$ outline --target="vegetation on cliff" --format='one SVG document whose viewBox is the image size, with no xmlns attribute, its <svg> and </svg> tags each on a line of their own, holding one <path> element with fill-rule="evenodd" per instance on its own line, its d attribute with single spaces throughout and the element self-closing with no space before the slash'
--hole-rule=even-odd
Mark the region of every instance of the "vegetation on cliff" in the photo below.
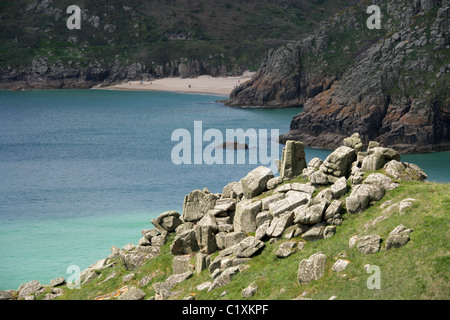
<svg viewBox="0 0 450 320">
<path fill-rule="evenodd" d="M 362 1 L 326 20 L 319 29 L 299 42 L 295 42 L 270 53 L 262 67 L 251 80 L 237 87 L 225 103 L 234 107 L 258 106 L 263 107 L 303 107 L 302 112 L 291 122 L 291 131 L 281 136 L 281 142 L 292 139 L 301 141 L 312 147 L 333 149 L 347 136 L 358 131 L 365 143 L 374 140 L 404 153 L 420 153 L 450 149 L 450 101 L 448 96 L 450 71 L 449 59 L 450 33 L 449 15 L 450 5 L 448 0 L 408 0 L 403 1 Z M 370 4 L 377 4 L 382 12 L 381 29 L 369 29 L 366 24 L 370 16 L 366 11 Z"/>
<path fill-rule="evenodd" d="M 187 77 L 202 74 L 214 75 L 239 74 L 246 70 L 256 70 L 270 48 L 279 46 L 291 40 L 297 40 L 318 25 L 320 21 L 353 2 L 349 0 L 288 0 L 275 2 L 264 0 L 240 1 L 211 1 L 207 0 L 177 1 L 148 0 L 124 4 L 119 0 L 81 1 L 76 3 L 81 9 L 81 30 L 69 30 L 65 23 L 70 15 L 65 11 L 72 1 L 34 0 L 4 1 L 0 4 L 2 27 L 0 33 L 0 70 L 3 86 L 10 82 L 27 81 L 30 87 L 88 87 L 104 81 L 109 82 L 181 75 Z"/>
<path fill-rule="evenodd" d="M 447 214 L 450 210 L 450 186 L 445 184 L 400 181 L 400 187 L 387 193 L 383 201 L 375 205 L 360 215 L 347 215 L 344 221 L 333 238 L 306 243 L 303 249 L 284 259 L 278 259 L 275 253 L 283 240 L 272 244 L 268 243 L 262 252 L 248 263 L 249 269 L 236 275 L 231 283 L 219 289 L 210 292 L 195 289 L 198 285 L 212 280 L 207 269 L 172 288 L 177 294 L 170 299 L 181 299 L 187 296 L 192 296 L 196 299 L 243 299 L 241 291 L 253 282 L 258 286 L 257 293 L 249 299 L 294 299 L 299 297 L 326 300 L 335 295 L 339 299 L 379 299 L 383 300 L 400 299 L 449 299 L 449 259 L 448 230 L 450 226 Z M 78 290 L 67 290 L 58 299 L 90 300 L 102 295 L 111 293 L 125 285 L 140 287 L 139 282 L 146 276 L 154 276 L 142 289 L 148 298 L 155 295 L 152 284 L 163 281 L 172 274 L 172 257 L 170 253 L 170 246 L 173 240 L 172 236 L 162 248 L 161 255 L 147 262 L 137 270 L 130 272 L 119 262 L 115 267 L 101 270 L 101 277 L 83 286 Z M 368 255 L 359 253 L 356 248 L 349 249 L 348 243 L 351 236 L 378 233 L 385 239 L 398 224 L 404 224 L 415 231 L 410 235 L 411 240 L 405 247 Z M 300 285 L 296 279 L 299 262 L 320 250 L 329 257 L 323 278 L 305 285 Z M 417 200 L 404 216 L 397 213 L 370 229 L 366 229 L 366 225 L 381 215 L 383 211 L 381 207 L 386 201 L 398 202 L 411 197 Z M 363 268 L 366 264 L 379 266 L 381 271 L 381 289 L 368 289 L 366 282 L 371 275 Z M 339 259 L 345 259 L 351 262 L 344 272 L 333 272 L 330 267 Z M 134 278 L 127 283 L 123 283 L 123 277 L 131 273 L 135 274 Z M 110 280 L 100 283 L 113 273 L 116 275 Z M 303 181 L 296 179 L 288 182 Z M 227 295 L 220 296 L 225 290 Z M 192 256 L 193 264 L 196 257 Z"/>
</svg>

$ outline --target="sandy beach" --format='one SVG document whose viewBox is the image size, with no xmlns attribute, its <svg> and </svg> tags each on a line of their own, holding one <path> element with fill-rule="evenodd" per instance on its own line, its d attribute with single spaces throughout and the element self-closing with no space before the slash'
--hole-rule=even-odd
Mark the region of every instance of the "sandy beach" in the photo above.
<svg viewBox="0 0 450 320">
<path fill-rule="evenodd" d="M 229 96 L 232 90 L 239 85 L 250 79 L 254 73 L 250 72 L 245 72 L 242 76 L 234 77 L 221 77 L 201 76 L 193 78 L 186 78 L 174 77 L 159 79 L 152 81 L 132 81 L 106 87 L 97 86 L 92 89 L 118 90 L 133 91 L 166 91 L 192 93 L 214 94 L 215 95 Z"/>
</svg>

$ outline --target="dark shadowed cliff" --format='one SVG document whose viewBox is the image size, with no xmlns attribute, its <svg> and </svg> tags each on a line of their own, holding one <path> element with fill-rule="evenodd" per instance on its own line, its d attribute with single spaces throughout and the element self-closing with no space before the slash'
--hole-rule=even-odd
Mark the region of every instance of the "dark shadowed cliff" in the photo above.
<svg viewBox="0 0 450 320">
<path fill-rule="evenodd" d="M 284 0 L 280 1 L 260 0 L 233 1 L 211 0 L 172 1 L 150 0 L 127 2 L 118 0 L 78 1 L 74 3 L 68 0 L 18 0 L 0 2 L 0 88 L 88 88 L 100 83 L 106 85 L 129 80 L 147 80 L 161 77 L 180 76 L 185 78 L 202 75 L 221 76 L 242 74 L 246 70 L 256 71 L 270 48 L 276 48 L 294 40 L 299 40 L 320 24 L 322 20 L 351 4 L 357 0 Z M 65 24 L 70 16 L 66 11 L 69 5 L 78 5 L 81 11 L 80 29 L 69 30 Z"/>
<path fill-rule="evenodd" d="M 446 0 L 406 0 L 402 1 L 364 1 L 341 12 L 324 22 L 319 30 L 302 40 L 270 52 L 261 68 L 250 81 L 235 89 L 225 104 L 235 107 L 303 107 L 303 111 L 292 120 L 290 131 L 279 138 L 283 142 L 290 139 L 299 140 L 312 147 L 335 148 L 345 136 L 359 131 L 364 143 L 374 140 L 403 152 L 426 152 L 450 149 L 450 101 L 449 96 L 450 52 L 449 48 L 450 38 L 450 2 Z M 370 15 L 365 12 L 370 4 L 378 4 L 382 13 L 381 30 L 367 28 L 366 21 Z"/>
</svg>

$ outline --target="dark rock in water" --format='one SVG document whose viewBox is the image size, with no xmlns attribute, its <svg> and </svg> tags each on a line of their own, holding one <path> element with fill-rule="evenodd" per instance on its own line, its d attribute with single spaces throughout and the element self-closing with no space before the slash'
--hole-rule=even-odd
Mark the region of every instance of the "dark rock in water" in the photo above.
<svg viewBox="0 0 450 320">
<path fill-rule="evenodd" d="M 225 142 L 215 148 L 232 149 L 237 149 L 235 150 L 242 149 L 249 149 L 248 145 L 245 143 L 243 143 L 243 144 L 236 141 L 227 141 L 229 142 Z"/>
</svg>

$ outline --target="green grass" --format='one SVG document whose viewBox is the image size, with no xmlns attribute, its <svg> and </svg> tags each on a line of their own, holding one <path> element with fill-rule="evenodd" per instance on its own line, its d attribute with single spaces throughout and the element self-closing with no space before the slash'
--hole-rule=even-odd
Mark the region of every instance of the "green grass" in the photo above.
<svg viewBox="0 0 450 320">
<path fill-rule="evenodd" d="M 258 287 L 257 293 L 250 299 L 292 299 L 302 296 L 313 299 L 328 299 L 335 294 L 340 299 L 450 299 L 449 275 L 450 257 L 449 233 L 450 227 L 449 215 L 450 209 L 450 184 L 445 184 L 402 181 L 397 189 L 387 192 L 384 198 L 377 203 L 373 203 L 366 211 L 353 215 L 346 214 L 342 225 L 337 227 L 337 232 L 332 238 L 306 243 L 303 250 L 299 251 L 285 259 L 276 259 L 275 252 L 284 239 L 272 244 L 267 242 L 263 251 L 248 263 L 248 269 L 234 276 L 233 281 L 227 285 L 209 292 L 196 290 L 195 286 L 210 280 L 208 269 L 177 285 L 172 291 L 181 291 L 171 299 L 180 299 L 188 295 L 193 295 L 198 299 L 242 299 L 241 291 L 254 281 Z M 93 299 L 100 295 L 112 292 L 123 286 L 122 279 L 128 272 L 119 261 L 115 267 L 102 270 L 102 276 L 83 286 L 78 290 L 65 290 L 65 294 L 58 299 Z M 132 272 L 136 275 L 134 279 L 126 284 L 138 286 L 138 281 L 144 276 L 159 271 L 149 284 L 142 288 L 147 298 L 155 294 L 152 288 L 153 283 L 163 281 L 171 274 L 173 257 L 169 252 L 170 243 L 174 240 L 172 234 L 169 241 L 162 249 L 161 255 L 147 262 L 140 268 Z M 297 272 L 300 261 L 321 250 L 328 257 L 324 276 L 319 280 L 300 286 L 297 280 Z M 364 226 L 382 213 L 381 204 L 389 200 L 398 202 L 406 198 L 414 198 L 418 200 L 403 216 L 396 212 L 388 218 L 376 224 L 373 228 L 365 229 Z M 378 253 L 367 255 L 358 252 L 356 248 L 349 249 L 348 242 L 353 235 L 366 235 L 379 234 L 383 240 L 381 249 Z M 386 251 L 384 245 L 389 234 L 399 223 L 414 230 L 410 235 L 411 240 L 403 247 Z M 363 269 L 366 264 L 379 266 L 381 273 L 381 289 L 368 289 L 366 283 L 370 275 Z M 351 263 L 344 272 L 336 273 L 330 269 L 338 258 L 348 259 Z M 113 272 L 118 273 L 115 278 L 100 285 L 96 285 Z M 225 296 L 219 297 L 224 290 L 228 292 Z M 300 236 L 294 241 L 303 241 Z"/>
</svg>

